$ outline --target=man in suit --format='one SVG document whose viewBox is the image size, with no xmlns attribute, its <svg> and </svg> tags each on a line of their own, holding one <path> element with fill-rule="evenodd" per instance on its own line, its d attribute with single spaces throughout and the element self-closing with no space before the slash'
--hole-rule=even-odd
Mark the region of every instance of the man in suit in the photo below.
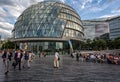
<svg viewBox="0 0 120 82">
<path fill-rule="evenodd" d="M 14 70 L 19 63 L 19 70 L 21 70 L 21 60 L 23 55 L 20 49 L 19 51 L 18 49 L 17 54 L 16 52 L 14 58 L 16 62 L 16 65 L 14 67 Z"/>
</svg>

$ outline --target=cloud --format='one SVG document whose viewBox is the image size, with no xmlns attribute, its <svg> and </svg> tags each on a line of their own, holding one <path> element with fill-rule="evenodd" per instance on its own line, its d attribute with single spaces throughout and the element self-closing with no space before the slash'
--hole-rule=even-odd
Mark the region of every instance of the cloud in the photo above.
<svg viewBox="0 0 120 82">
<path fill-rule="evenodd" d="M 11 24 L 7 22 L 0 22 L 0 28 L 7 30 L 12 30 L 13 28 L 13 24 Z"/>
<path fill-rule="evenodd" d="M 94 0 L 92 1 L 88 4 L 86 4 L 85 8 L 81 10 L 77 11 L 79 12 L 81 17 L 85 17 L 81 19 L 94 19 L 96 18 L 89 17 L 90 14 L 92 16 L 97 18 L 100 17 L 100 15 L 104 15 L 107 14 L 105 15 L 110 14 L 111 10 L 113 9 L 115 4 L 116 4 L 117 1 L 115 0 Z M 106 11 L 107 11 L 107 12 L 106 13 Z M 81 12 L 82 12 L 82 13 L 81 14 Z M 96 16 L 97 16 L 98 17 L 96 17 Z M 102 17 L 103 16 L 101 16 L 101 17 Z M 88 16 L 87 16 L 87 15 L 88 15 Z"/>
<path fill-rule="evenodd" d="M 107 0 L 107 3 L 111 3 L 115 1 L 116 0 Z"/>
<path fill-rule="evenodd" d="M 0 27 L 0 31 L 1 35 L 5 34 L 6 35 L 11 35 L 11 32 L 7 31 L 9 30 L 1 29 Z"/>
<path fill-rule="evenodd" d="M 5 11 L 4 7 L 0 7 L 0 17 L 4 17 L 3 18 L 8 16 L 7 12 Z"/>
<path fill-rule="evenodd" d="M 91 12 L 99 12 L 106 9 L 111 5 L 113 4 L 114 0 L 107 0 L 106 2 L 102 3 L 102 5 L 99 3 L 103 1 L 102 0 L 97 0 L 99 1 L 95 4 L 92 4 L 94 5 L 89 8 Z M 97 4 L 98 3 L 100 4 Z"/>
<path fill-rule="evenodd" d="M 64 3 L 65 3 L 65 0 L 59 0 Z"/>
<path fill-rule="evenodd" d="M 111 13 L 119 13 L 120 15 L 120 7 L 118 7 L 118 8 L 111 11 Z"/>
<path fill-rule="evenodd" d="M 3 17 L 3 18 L 6 17 L 6 18 L 12 18 L 12 17 L 16 19 L 26 8 L 29 7 L 31 4 L 34 4 L 37 3 L 38 1 L 43 1 L 43 0 L 10 0 L 10 1 L 9 0 L 2 0 L 2 3 L 6 4 L 5 3 L 8 5 L 4 5 L 0 7 L 0 15 L 1 15 L 1 17 Z M 6 1 L 8 1 L 11 2 L 8 4 Z M 10 3 L 12 3 L 11 5 Z M 1 0 L 0 3 L 1 3 Z M 10 5 L 9 4 L 10 4 Z M 1 21 L 1 20 L 0 21 Z"/>
<path fill-rule="evenodd" d="M 98 0 L 97 2 L 99 5 L 102 1 L 103 0 Z"/>
<path fill-rule="evenodd" d="M 105 9 L 107 7 L 102 8 L 98 7 L 93 7 L 89 9 L 91 10 L 89 11 L 96 12 L 101 11 Z"/>
<path fill-rule="evenodd" d="M 93 0 L 83 0 L 81 7 L 81 9 L 84 9 L 87 4 L 91 4 Z"/>
<path fill-rule="evenodd" d="M 23 10 L 24 9 L 25 9 L 23 6 L 19 5 L 18 6 L 15 2 L 14 5 L 6 5 L 0 6 L 0 22 L 7 22 L 12 23 L 12 20 L 14 23 L 16 19 L 20 14 Z"/>
<path fill-rule="evenodd" d="M 116 7 L 118 8 L 113 8 L 113 10 L 110 10 L 112 11 L 108 14 L 105 14 L 105 15 L 98 17 L 101 18 L 105 18 L 109 17 L 107 18 L 111 17 L 120 16 L 120 7 Z"/>
<path fill-rule="evenodd" d="M 0 22 L 0 33 L 1 39 L 6 39 L 10 37 L 11 37 L 12 34 L 11 31 L 13 28 L 13 24 L 11 24 L 7 22 Z"/>
<path fill-rule="evenodd" d="M 97 18 L 106 18 L 118 16 L 120 14 L 106 14 L 108 15 L 104 15 Z"/>
<path fill-rule="evenodd" d="M 10 16 L 17 18 L 21 13 L 21 11 L 22 13 L 25 8 L 26 7 L 21 6 L 14 6 L 16 7 L 12 6 L 5 6 L 7 7 L 3 7 L 9 10 L 7 13 L 9 13 Z"/>
<path fill-rule="evenodd" d="M 14 24 L 16 20 L 23 11 L 32 4 L 34 4 L 40 1 L 44 1 L 42 0 L 0 0 L 0 34 L 2 37 L 3 39 L 4 37 L 7 38 L 7 36 L 11 36 L 11 32 L 14 26 Z"/>
<path fill-rule="evenodd" d="M 11 0 L 0 0 L 0 4 L 1 6 L 8 5 L 15 5 L 13 1 Z"/>
<path fill-rule="evenodd" d="M 2 40 L 6 39 L 11 37 L 12 34 L 10 34 L 12 33 L 7 30 L 1 29 L 0 27 L 0 35 Z"/>
</svg>

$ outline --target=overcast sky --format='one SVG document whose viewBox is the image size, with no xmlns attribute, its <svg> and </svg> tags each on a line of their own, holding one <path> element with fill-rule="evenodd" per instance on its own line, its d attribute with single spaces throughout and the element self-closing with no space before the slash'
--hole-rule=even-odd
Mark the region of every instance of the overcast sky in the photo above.
<svg viewBox="0 0 120 82">
<path fill-rule="evenodd" d="M 120 0 L 57 0 L 56 1 L 61 1 L 73 7 L 79 14 L 82 20 L 89 19 L 93 19 L 107 17 L 120 15 Z M 17 18 L 24 10 L 30 6 L 30 5 L 35 4 L 38 2 L 44 1 L 46 0 L 0 0 L 0 35 L 2 35 L 2 39 L 8 37 L 12 36 L 11 35 L 11 32 L 14 26 L 14 22 L 15 23 Z M 55 1 L 55 0 L 50 0 L 53 1 Z M 49 0 L 47 0 L 49 1 L 51 1 Z"/>
</svg>

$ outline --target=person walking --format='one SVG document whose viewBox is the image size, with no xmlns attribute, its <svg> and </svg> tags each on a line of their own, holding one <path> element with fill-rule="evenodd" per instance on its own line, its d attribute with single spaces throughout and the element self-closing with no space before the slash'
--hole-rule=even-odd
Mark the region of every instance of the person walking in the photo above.
<svg viewBox="0 0 120 82">
<path fill-rule="evenodd" d="M 41 51 L 38 52 L 39 58 L 41 58 Z"/>
<path fill-rule="evenodd" d="M 79 61 L 79 58 L 80 56 L 78 52 L 76 54 L 76 61 Z"/>
<path fill-rule="evenodd" d="M 19 70 L 21 70 L 21 60 L 23 55 L 21 51 L 22 50 L 18 50 L 16 54 L 15 52 L 14 60 L 16 61 L 16 66 L 15 64 L 14 69 L 16 69 L 16 67 L 19 63 Z"/>
<path fill-rule="evenodd" d="M 56 50 L 54 57 L 54 68 L 58 68 L 59 67 L 59 63 L 60 57 L 59 56 L 59 52 Z"/>
<path fill-rule="evenodd" d="M 29 69 L 30 67 L 29 56 L 30 56 L 28 51 L 26 51 L 24 55 L 24 59 L 23 57 L 24 60 L 23 67 L 24 69 L 26 64 Z"/>
<path fill-rule="evenodd" d="M 32 60 L 35 59 L 35 54 L 33 52 L 29 51 L 29 62 L 30 62 L 34 61 Z"/>
<path fill-rule="evenodd" d="M 10 49 L 4 51 L 2 56 L 4 65 L 5 67 L 5 75 L 7 75 L 9 71 L 9 65 L 11 60 L 12 54 L 11 55 L 9 50 Z"/>
</svg>

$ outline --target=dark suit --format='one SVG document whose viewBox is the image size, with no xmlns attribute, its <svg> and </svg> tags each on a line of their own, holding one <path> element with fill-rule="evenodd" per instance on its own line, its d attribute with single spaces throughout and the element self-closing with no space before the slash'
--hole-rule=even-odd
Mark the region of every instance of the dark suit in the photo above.
<svg viewBox="0 0 120 82">
<path fill-rule="evenodd" d="M 14 67 L 14 70 L 19 63 L 19 70 L 21 70 L 21 60 L 23 55 L 24 54 L 20 53 L 20 57 L 18 59 L 18 53 L 15 53 L 14 60 L 15 58 L 16 64 Z"/>
</svg>

